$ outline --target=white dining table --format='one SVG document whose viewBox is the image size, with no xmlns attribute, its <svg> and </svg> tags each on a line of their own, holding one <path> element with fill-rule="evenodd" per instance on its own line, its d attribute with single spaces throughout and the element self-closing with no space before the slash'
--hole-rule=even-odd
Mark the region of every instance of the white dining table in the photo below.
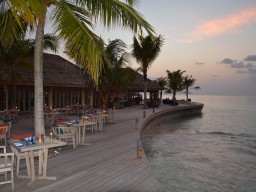
<svg viewBox="0 0 256 192">
<path fill-rule="evenodd" d="M 67 143 L 65 142 L 54 139 L 50 140 L 50 138 L 46 136 L 43 143 L 39 143 L 39 141 L 36 142 L 36 144 L 31 144 L 20 146 L 17 145 L 22 144 L 24 144 L 18 141 L 16 141 L 10 140 L 9 142 L 11 146 L 12 146 L 21 152 L 25 153 L 27 169 L 28 176 L 18 176 L 21 178 L 30 178 L 31 180 L 28 184 L 29 186 L 34 183 L 35 179 L 43 179 L 56 180 L 56 176 L 47 176 L 47 166 L 48 152 L 49 148 L 52 148 L 59 147 L 67 145 Z M 38 175 L 35 174 L 34 155 L 34 151 L 39 151 L 39 164 Z"/>
<path fill-rule="evenodd" d="M 66 123 L 68 127 L 69 126 L 72 127 L 74 130 L 75 134 L 76 148 L 79 145 L 90 145 L 88 141 L 87 143 L 85 140 L 85 131 L 87 126 L 96 126 L 96 123 L 95 122 L 85 121 L 83 122 L 79 121 L 79 123 Z M 81 135 L 82 136 L 82 140 L 81 137 Z M 82 135 L 81 134 L 82 132 Z"/>
<path fill-rule="evenodd" d="M 58 119 L 59 119 L 59 115 L 63 114 L 59 112 L 46 112 L 48 113 L 44 113 L 45 119 L 46 127 L 51 127 L 51 126 L 54 122 L 55 118 Z"/>
</svg>

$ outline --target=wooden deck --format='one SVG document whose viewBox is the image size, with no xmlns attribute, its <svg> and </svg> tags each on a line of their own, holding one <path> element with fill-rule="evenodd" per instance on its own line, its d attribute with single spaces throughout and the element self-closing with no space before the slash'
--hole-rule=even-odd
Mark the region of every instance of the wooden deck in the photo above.
<svg viewBox="0 0 256 192">
<path fill-rule="evenodd" d="M 154 178 L 149 164 L 144 154 L 142 159 L 137 159 L 136 148 L 139 137 L 139 129 L 135 129 L 135 118 L 139 119 L 139 126 L 144 122 L 143 113 L 142 106 L 123 109 L 115 112 L 114 117 L 114 123 L 109 124 L 104 127 L 104 132 L 90 133 L 87 134 L 86 138 L 90 145 L 88 146 L 80 146 L 74 150 L 71 146 L 64 147 L 59 151 L 60 155 L 48 159 L 48 170 L 47 174 L 50 176 L 57 176 L 57 181 L 43 180 L 37 180 L 32 186 L 28 187 L 27 184 L 30 180 L 15 177 L 15 191 L 19 192 L 20 191 L 32 191 L 43 192 L 43 191 L 66 192 L 77 191 L 86 192 L 161 192 L 162 190 L 159 184 Z M 10 185 L 0 185 L 0 191 L 11 191 Z M 21 162 L 20 174 L 26 174 L 26 169 L 25 162 Z M 152 114 L 152 109 L 146 109 L 146 115 Z M 13 126 L 17 129 L 21 121 Z M 55 151 L 51 150 L 49 154 L 53 155 Z M 160 108 L 155 110 L 158 111 L 162 109 Z M 35 162 L 38 163 L 37 159 Z"/>
</svg>

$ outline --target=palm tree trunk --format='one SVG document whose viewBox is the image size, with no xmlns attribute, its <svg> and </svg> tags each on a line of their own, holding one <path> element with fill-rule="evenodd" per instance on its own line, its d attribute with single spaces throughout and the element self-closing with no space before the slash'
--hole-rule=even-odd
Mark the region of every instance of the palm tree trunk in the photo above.
<svg viewBox="0 0 256 192">
<path fill-rule="evenodd" d="M 90 102 L 89 100 L 90 106 L 92 109 L 94 105 L 93 104 L 94 93 L 94 89 L 90 89 L 90 94 L 89 98 Z"/>
<path fill-rule="evenodd" d="M 188 102 L 188 88 L 186 88 L 186 96 Z"/>
<path fill-rule="evenodd" d="M 176 99 L 176 91 L 173 91 L 173 96 L 172 100 L 175 101 Z"/>
<path fill-rule="evenodd" d="M 34 109 L 35 113 L 35 133 L 37 137 L 41 134 L 45 134 L 44 120 L 43 101 L 43 96 L 44 98 L 43 91 L 43 51 L 44 35 L 45 15 L 42 20 L 38 21 L 35 43 L 34 62 L 34 89 L 35 95 L 34 99 L 35 99 L 34 103 L 35 103 Z"/>
<path fill-rule="evenodd" d="M 147 107 L 147 81 L 148 80 L 144 79 L 144 102 L 143 109 L 146 109 Z"/>
<path fill-rule="evenodd" d="M 18 105 L 16 103 L 17 99 L 17 95 L 16 82 L 16 77 L 13 71 L 12 76 L 13 90 L 12 104 L 12 108 L 14 108 Z"/>
</svg>

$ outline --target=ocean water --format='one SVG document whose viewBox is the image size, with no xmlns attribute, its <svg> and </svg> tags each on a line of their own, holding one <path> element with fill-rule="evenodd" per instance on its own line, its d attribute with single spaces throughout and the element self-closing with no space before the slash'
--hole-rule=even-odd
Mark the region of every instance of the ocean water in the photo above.
<svg viewBox="0 0 256 192">
<path fill-rule="evenodd" d="M 155 176 L 165 192 L 182 192 L 186 191 L 193 192 L 203 191 L 216 192 L 228 191 L 237 192 L 256 192 L 256 97 L 236 96 L 238 97 L 224 96 L 193 96 L 192 100 L 205 104 L 201 114 L 191 116 L 187 116 L 162 122 L 158 127 L 161 131 L 156 135 L 146 135 L 143 139 L 144 150 L 151 165 Z"/>
</svg>

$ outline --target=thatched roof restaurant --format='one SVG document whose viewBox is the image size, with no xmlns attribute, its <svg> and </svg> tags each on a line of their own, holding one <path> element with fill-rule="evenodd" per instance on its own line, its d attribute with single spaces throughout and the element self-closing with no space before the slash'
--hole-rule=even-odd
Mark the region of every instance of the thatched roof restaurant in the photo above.
<svg viewBox="0 0 256 192">
<path fill-rule="evenodd" d="M 44 65 L 44 103 L 52 108 L 76 104 L 90 105 L 90 93 L 86 78 L 80 67 L 57 55 L 44 53 L 43 59 Z M 34 107 L 34 82 L 33 61 L 31 58 L 30 67 L 15 66 L 16 70 L 14 73 L 16 77 L 16 84 L 11 79 L 10 68 L 5 66 L 0 66 L 0 110 L 13 108 L 17 106 L 21 111 L 28 111 L 30 107 Z M 124 93 L 127 97 L 127 99 L 131 98 L 139 92 L 143 92 L 144 88 L 143 80 L 143 76 L 135 71 L 133 71 L 134 75 L 134 80 Z M 154 98 L 158 98 L 158 94 L 160 87 L 152 81 L 148 79 L 148 90 Z M 99 106 L 100 102 L 96 91 L 93 96 L 94 100 L 93 105 Z M 16 102 L 12 101 L 16 97 Z M 15 106 L 12 103 L 16 103 Z"/>
</svg>

